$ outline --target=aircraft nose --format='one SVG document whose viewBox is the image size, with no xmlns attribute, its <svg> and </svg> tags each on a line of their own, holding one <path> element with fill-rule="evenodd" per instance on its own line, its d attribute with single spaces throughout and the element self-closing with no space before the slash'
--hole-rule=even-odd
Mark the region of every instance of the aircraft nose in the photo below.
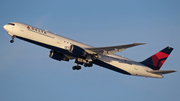
<svg viewBox="0 0 180 101">
<path fill-rule="evenodd" d="M 3 27 L 7 32 L 7 25 L 4 25 Z"/>
</svg>

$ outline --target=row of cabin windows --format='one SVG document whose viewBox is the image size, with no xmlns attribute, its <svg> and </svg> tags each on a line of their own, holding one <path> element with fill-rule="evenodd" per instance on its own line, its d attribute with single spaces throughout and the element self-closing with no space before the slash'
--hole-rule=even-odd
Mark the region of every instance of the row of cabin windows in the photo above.
<svg viewBox="0 0 180 101">
<path fill-rule="evenodd" d="M 64 41 L 64 43 L 71 44 L 71 43 Z"/>
</svg>

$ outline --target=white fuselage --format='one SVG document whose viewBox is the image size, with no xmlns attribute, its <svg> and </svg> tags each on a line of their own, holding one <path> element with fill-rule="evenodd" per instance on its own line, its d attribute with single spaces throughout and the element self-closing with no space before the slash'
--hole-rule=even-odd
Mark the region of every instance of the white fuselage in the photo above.
<svg viewBox="0 0 180 101">
<path fill-rule="evenodd" d="M 70 39 L 57 35 L 45 30 L 42 30 L 38 28 L 21 23 L 15 23 L 14 22 L 15 26 L 9 25 L 5 25 L 4 28 L 8 33 L 9 35 L 14 36 L 18 38 L 35 44 L 51 49 L 56 49 L 63 50 L 64 54 L 70 59 L 74 59 L 74 57 L 70 54 L 68 54 L 68 49 L 70 48 L 71 44 L 79 46 L 83 48 L 92 48 L 94 47 L 75 41 Z M 131 75 L 147 77 L 161 78 L 163 77 L 162 75 L 154 74 L 147 71 L 151 71 L 152 69 L 138 62 L 133 61 L 123 57 L 112 54 L 110 55 L 103 55 L 99 58 L 94 61 L 93 63 L 104 67 L 118 72 Z"/>
</svg>

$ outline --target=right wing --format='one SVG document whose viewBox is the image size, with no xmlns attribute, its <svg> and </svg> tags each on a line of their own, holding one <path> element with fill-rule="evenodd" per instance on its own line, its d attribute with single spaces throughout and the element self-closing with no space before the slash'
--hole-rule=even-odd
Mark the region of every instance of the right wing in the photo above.
<svg viewBox="0 0 180 101">
<path fill-rule="evenodd" d="M 121 52 L 127 49 L 128 48 L 133 47 L 138 45 L 142 45 L 146 43 L 134 43 L 132 44 L 122 45 L 116 46 L 104 47 L 90 48 L 85 48 L 85 49 L 88 53 L 95 54 L 103 55 L 116 53 L 117 52 Z"/>
</svg>

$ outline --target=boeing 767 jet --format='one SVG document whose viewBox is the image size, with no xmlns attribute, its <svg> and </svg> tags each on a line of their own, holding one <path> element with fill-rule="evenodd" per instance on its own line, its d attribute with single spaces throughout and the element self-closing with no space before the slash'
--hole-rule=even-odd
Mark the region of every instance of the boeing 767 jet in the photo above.
<svg viewBox="0 0 180 101">
<path fill-rule="evenodd" d="M 74 63 L 76 63 L 77 64 L 71 68 L 74 70 L 80 70 L 81 66 L 79 65 L 84 65 L 84 67 L 92 67 L 94 63 L 95 64 L 106 68 L 117 72 L 129 75 L 158 78 L 163 78 L 163 74 L 171 73 L 177 71 L 173 70 L 160 70 L 161 67 L 164 63 L 170 54 L 172 52 L 173 48 L 168 46 L 160 51 L 141 62 L 137 62 L 120 56 L 114 54 L 114 53 L 119 52 L 121 52 L 129 48 L 140 45 L 142 45 L 145 43 L 135 43 L 123 45 L 106 47 L 93 47 L 70 39 L 50 32 L 49 31 L 40 29 L 26 24 L 14 22 L 4 25 L 4 28 L 7 32 L 12 38 L 11 43 L 15 42 L 14 41 L 14 37 L 37 45 L 50 49 L 49 56 L 51 58 L 60 61 L 68 61 L 72 59 L 75 59 Z"/>
</svg>

